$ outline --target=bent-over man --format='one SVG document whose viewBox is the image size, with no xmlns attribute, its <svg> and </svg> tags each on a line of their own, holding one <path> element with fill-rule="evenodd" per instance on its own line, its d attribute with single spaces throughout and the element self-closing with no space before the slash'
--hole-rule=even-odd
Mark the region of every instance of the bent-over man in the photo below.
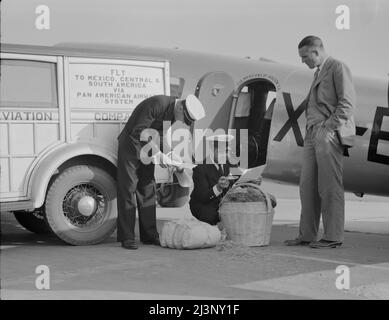
<svg viewBox="0 0 389 320">
<path fill-rule="evenodd" d="M 137 249 L 134 230 L 135 226 L 136 208 L 138 207 L 140 239 L 144 244 L 154 244 L 159 245 L 159 238 L 156 226 L 156 200 L 153 162 L 145 163 L 141 159 L 141 150 L 149 141 L 141 141 L 141 133 L 146 129 L 155 129 L 162 132 L 163 121 L 170 121 L 171 124 L 178 120 L 189 126 L 195 121 L 204 117 L 205 113 L 202 104 L 194 95 L 190 95 L 184 100 L 169 96 L 157 95 L 144 100 L 135 108 L 119 136 L 117 176 L 117 207 L 118 211 L 117 228 L 117 239 L 125 249 Z M 158 152 L 160 159 L 166 157 L 163 153 Z"/>
</svg>

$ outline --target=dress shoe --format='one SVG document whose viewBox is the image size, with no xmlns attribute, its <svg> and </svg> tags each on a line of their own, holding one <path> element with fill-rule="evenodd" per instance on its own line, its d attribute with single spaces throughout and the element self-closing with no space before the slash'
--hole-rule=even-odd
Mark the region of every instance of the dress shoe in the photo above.
<svg viewBox="0 0 389 320">
<path fill-rule="evenodd" d="M 287 240 L 283 242 L 288 246 L 307 246 L 311 243 L 309 241 L 305 241 L 298 239 L 295 239 L 291 240 Z"/>
<path fill-rule="evenodd" d="M 148 240 L 142 241 L 143 244 L 150 245 L 155 245 L 160 246 L 160 241 L 158 237 L 157 237 L 153 240 Z"/>
<path fill-rule="evenodd" d="M 342 245 L 342 242 L 336 241 L 330 241 L 322 239 L 318 241 L 310 243 L 309 246 L 312 248 L 322 249 L 323 248 L 335 248 Z"/>
<path fill-rule="evenodd" d="M 126 249 L 131 249 L 133 250 L 138 249 L 138 246 L 134 240 L 126 240 L 121 242 L 121 246 Z"/>
</svg>

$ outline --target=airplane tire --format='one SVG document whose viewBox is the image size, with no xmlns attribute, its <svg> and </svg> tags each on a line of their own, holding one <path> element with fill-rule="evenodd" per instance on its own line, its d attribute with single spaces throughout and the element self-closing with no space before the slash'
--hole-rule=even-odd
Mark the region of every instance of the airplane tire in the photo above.
<svg viewBox="0 0 389 320">
<path fill-rule="evenodd" d="M 44 208 L 40 208 L 33 211 L 34 212 L 20 211 L 14 211 L 13 213 L 15 217 L 19 224 L 29 231 L 38 234 L 47 234 L 51 232 L 50 228 L 45 220 L 45 215 Z"/>
<path fill-rule="evenodd" d="M 116 227 L 117 210 L 116 201 L 116 184 L 114 178 L 107 172 L 97 167 L 85 165 L 78 165 L 64 170 L 55 180 L 49 188 L 46 199 L 46 219 L 51 229 L 57 236 L 68 244 L 77 245 L 90 245 L 100 243 L 111 235 Z"/>
</svg>

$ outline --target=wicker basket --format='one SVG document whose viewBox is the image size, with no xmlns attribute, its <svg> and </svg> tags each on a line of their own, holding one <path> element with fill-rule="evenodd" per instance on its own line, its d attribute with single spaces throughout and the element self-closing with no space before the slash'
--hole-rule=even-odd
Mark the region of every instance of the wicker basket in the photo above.
<svg viewBox="0 0 389 320">
<path fill-rule="evenodd" d="M 219 215 L 227 233 L 227 239 L 249 246 L 262 246 L 269 245 L 274 212 L 270 199 L 267 193 L 263 192 L 258 185 L 250 183 L 241 183 L 233 186 L 232 190 L 239 186 L 250 186 L 258 189 L 263 194 L 266 199 L 266 202 L 233 202 L 221 201 L 219 209 Z"/>
</svg>

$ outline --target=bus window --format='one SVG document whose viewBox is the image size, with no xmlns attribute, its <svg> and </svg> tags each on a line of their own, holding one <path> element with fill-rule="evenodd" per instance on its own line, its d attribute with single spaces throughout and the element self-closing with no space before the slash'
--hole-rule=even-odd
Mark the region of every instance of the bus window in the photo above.
<svg viewBox="0 0 389 320">
<path fill-rule="evenodd" d="M 0 107 L 56 108 L 58 107 L 55 63 L 21 60 L 2 59 L 1 63 Z"/>
<path fill-rule="evenodd" d="M 175 77 L 171 77 L 170 80 L 170 95 L 179 98 L 182 96 L 185 81 L 183 78 Z"/>
</svg>

